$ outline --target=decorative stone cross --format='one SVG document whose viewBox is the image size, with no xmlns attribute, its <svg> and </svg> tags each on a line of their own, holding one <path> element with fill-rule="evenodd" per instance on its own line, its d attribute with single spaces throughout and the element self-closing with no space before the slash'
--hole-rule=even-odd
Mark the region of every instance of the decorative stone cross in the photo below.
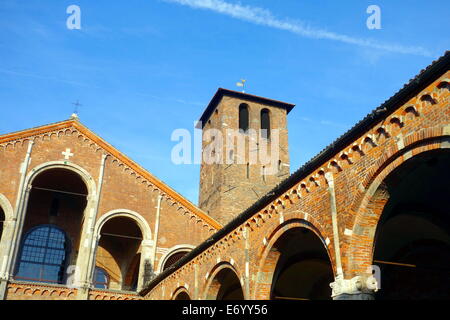
<svg viewBox="0 0 450 320">
<path fill-rule="evenodd" d="M 71 153 L 71 149 L 70 148 L 66 148 L 66 151 L 61 154 L 65 156 L 63 157 L 67 160 L 69 160 L 71 156 L 75 156 L 73 155 L 75 154 Z"/>
</svg>

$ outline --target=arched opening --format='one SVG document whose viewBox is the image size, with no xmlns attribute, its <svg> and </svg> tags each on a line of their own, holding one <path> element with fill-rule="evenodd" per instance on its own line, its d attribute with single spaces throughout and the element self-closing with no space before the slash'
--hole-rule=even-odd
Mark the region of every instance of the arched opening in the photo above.
<svg viewBox="0 0 450 320">
<path fill-rule="evenodd" d="M 169 256 L 164 263 L 162 270 L 163 271 L 165 270 L 174 264 L 182 258 L 187 254 L 190 252 L 188 251 L 184 250 L 182 251 L 178 251 Z"/>
<path fill-rule="evenodd" d="M 93 284 L 94 288 L 105 289 L 107 289 L 109 286 L 109 276 L 106 270 L 102 268 L 98 267 L 95 267 L 94 275 L 93 280 Z"/>
<path fill-rule="evenodd" d="M 241 103 L 239 107 L 239 130 L 244 133 L 245 133 L 248 131 L 249 127 L 249 114 L 248 105 L 244 103 Z"/>
<path fill-rule="evenodd" d="M 260 118 L 261 124 L 261 135 L 263 138 L 270 139 L 270 132 L 271 128 L 270 121 L 270 113 L 268 109 L 265 108 L 261 110 Z"/>
<path fill-rule="evenodd" d="M 75 265 L 80 241 L 84 212 L 87 202 L 87 187 L 81 177 L 77 173 L 66 169 L 57 168 L 44 171 L 33 180 L 29 197 L 22 233 L 23 234 L 16 262 L 15 278 L 23 280 L 64 284 L 67 279 L 66 268 L 70 265 Z"/>
<path fill-rule="evenodd" d="M 207 300 L 244 300 L 244 296 L 241 284 L 239 279 L 235 272 L 231 268 L 225 267 L 220 270 L 214 277 L 209 287 L 207 295 Z"/>
<path fill-rule="evenodd" d="M 385 204 L 377 227 L 373 263 L 380 267 L 381 282 L 380 289 L 376 294 L 376 299 L 450 299 L 450 198 L 450 186 L 448 182 L 450 178 L 450 152 L 443 149 L 420 154 L 408 160 L 388 176 L 382 185 Z"/>
<path fill-rule="evenodd" d="M 270 298 L 277 300 L 327 300 L 331 299 L 331 291 L 330 284 L 334 279 L 332 268 L 327 251 L 324 244 L 314 232 L 306 228 L 301 227 L 297 227 L 288 230 L 278 238 L 271 250 L 266 260 L 268 265 L 272 263 L 275 267 L 273 273 Z"/>
<path fill-rule="evenodd" d="M 175 300 L 191 300 L 191 299 L 188 294 L 187 292 L 183 291 L 182 291 L 176 295 L 174 299 Z"/>
<path fill-rule="evenodd" d="M 108 289 L 130 291 L 136 291 L 138 282 L 141 257 L 141 243 L 143 238 L 141 229 L 135 220 L 128 217 L 118 216 L 112 218 L 105 222 L 100 231 L 100 238 L 96 253 L 96 266 L 104 270 L 109 278 Z"/>
</svg>

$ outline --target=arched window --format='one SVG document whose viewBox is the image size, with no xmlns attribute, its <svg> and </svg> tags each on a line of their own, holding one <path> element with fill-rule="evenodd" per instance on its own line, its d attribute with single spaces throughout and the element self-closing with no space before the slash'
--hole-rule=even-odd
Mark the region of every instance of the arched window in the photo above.
<svg viewBox="0 0 450 320">
<path fill-rule="evenodd" d="M 261 135 L 263 138 L 270 139 L 270 115 L 269 110 L 265 108 L 261 110 Z"/>
<path fill-rule="evenodd" d="M 60 229 L 51 225 L 43 225 L 32 229 L 27 234 L 24 239 L 21 249 L 17 271 L 15 278 L 20 279 L 34 281 L 63 284 L 65 280 L 65 276 L 68 258 L 70 253 L 68 240 L 64 232 Z"/>
<path fill-rule="evenodd" d="M 107 272 L 102 268 L 98 267 L 95 267 L 93 282 L 93 286 L 96 288 L 105 289 L 107 289 L 109 285 L 109 276 Z"/>
<path fill-rule="evenodd" d="M 173 254 L 169 257 L 167 259 L 165 263 L 164 264 L 163 271 L 165 270 L 177 262 L 187 254 L 190 252 L 186 251 L 181 251 Z"/>
<path fill-rule="evenodd" d="M 239 107 L 239 130 L 245 133 L 248 131 L 249 127 L 249 114 L 248 105 L 244 103 L 242 103 Z"/>
</svg>

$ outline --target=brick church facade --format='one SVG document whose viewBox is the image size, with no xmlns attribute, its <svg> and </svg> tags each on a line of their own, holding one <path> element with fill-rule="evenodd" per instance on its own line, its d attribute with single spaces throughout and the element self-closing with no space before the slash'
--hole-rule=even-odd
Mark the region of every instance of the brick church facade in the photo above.
<svg viewBox="0 0 450 320">
<path fill-rule="evenodd" d="M 196 206 L 85 127 L 76 116 L 65 121 L 0 136 L 0 298 L 7 300 L 67 300 L 274 299 L 297 300 L 332 299 L 450 299 L 450 183 L 450 53 L 448 52 L 420 73 L 389 99 L 296 171 L 290 175 L 287 120 L 292 104 L 220 88 L 201 116 L 199 126 L 204 130 L 203 149 L 214 157 L 221 153 L 221 161 L 201 164 L 199 202 Z M 250 147 L 239 153 L 236 149 L 210 148 L 217 141 L 210 132 L 226 137 L 234 131 Z M 252 151 L 263 149 L 265 142 L 273 161 L 269 163 L 252 162 Z M 252 130 L 258 132 L 256 142 L 251 134 Z"/>
</svg>

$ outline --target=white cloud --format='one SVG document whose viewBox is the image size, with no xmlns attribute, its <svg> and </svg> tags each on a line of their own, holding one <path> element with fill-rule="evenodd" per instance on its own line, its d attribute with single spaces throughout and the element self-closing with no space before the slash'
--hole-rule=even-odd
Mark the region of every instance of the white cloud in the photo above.
<svg viewBox="0 0 450 320">
<path fill-rule="evenodd" d="M 38 74 L 26 73 L 14 71 L 10 70 L 0 69 L 0 73 L 8 74 L 10 75 L 17 76 L 34 78 L 38 79 L 54 81 L 68 84 L 78 86 L 94 88 L 98 88 L 98 87 L 85 84 L 85 83 L 78 82 L 70 80 L 63 79 L 51 76 L 42 75 Z"/>
<path fill-rule="evenodd" d="M 309 38 L 329 40 L 370 48 L 378 49 L 396 53 L 419 55 L 428 57 L 433 56 L 429 51 L 419 46 L 406 46 L 398 44 L 377 42 L 377 40 L 358 38 L 321 29 L 310 27 L 303 23 L 298 21 L 283 20 L 275 17 L 269 10 L 257 7 L 243 5 L 230 3 L 222 0 L 163 0 L 166 2 L 175 3 L 193 8 L 210 10 L 222 14 L 238 19 L 250 22 L 255 24 L 262 25 L 281 30 L 285 30 L 304 37 Z"/>
</svg>

